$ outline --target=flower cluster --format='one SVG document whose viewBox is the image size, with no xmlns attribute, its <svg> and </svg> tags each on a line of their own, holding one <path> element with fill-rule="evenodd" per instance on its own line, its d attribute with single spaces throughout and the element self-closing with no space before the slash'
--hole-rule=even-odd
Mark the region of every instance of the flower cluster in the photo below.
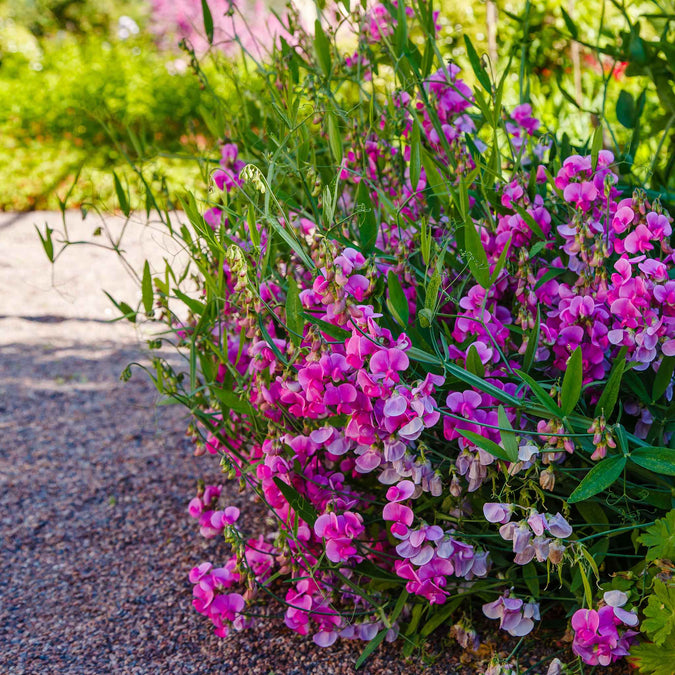
<svg viewBox="0 0 675 675">
<path fill-rule="evenodd" d="M 575 633 L 572 650 L 588 664 L 606 666 L 629 654 L 629 648 L 634 636 L 638 634 L 630 629 L 619 632 L 619 628 L 626 626 L 636 627 L 639 619 L 635 613 L 623 609 L 623 605 L 628 601 L 626 594 L 620 591 L 609 591 L 604 594 L 605 605 L 596 610 L 592 609 L 588 610 L 580 609 L 572 617 L 571 624 Z"/>
<path fill-rule="evenodd" d="M 188 507 L 205 537 L 222 536 L 234 552 L 223 567 L 202 564 L 191 572 L 196 609 L 210 618 L 220 635 L 247 625 L 244 617 L 260 591 L 284 579 L 285 625 L 325 647 L 343 639 L 397 638 L 400 623 L 433 619 L 449 598 L 480 597 L 485 615 L 514 637 L 534 631 L 545 594 L 523 573 L 547 576 L 554 565 L 571 600 L 582 601 L 573 569 L 593 559 L 585 544 L 590 521 L 605 515 L 574 508 L 575 499 L 592 493 L 584 477 L 596 463 L 606 462 L 604 476 L 628 472 L 636 456 L 648 471 L 647 441 L 667 451 L 673 425 L 653 425 L 655 407 L 673 398 L 671 357 L 675 356 L 675 288 L 671 217 L 655 198 L 621 189 L 612 152 L 596 148 L 591 154 L 555 153 L 529 103 L 489 113 L 486 102 L 461 79 L 458 66 L 449 64 L 429 73 L 419 87 L 388 92 L 387 106 L 372 105 L 368 125 L 329 114 L 298 142 L 304 157 L 275 182 L 257 166 L 260 149 L 224 144 L 206 221 L 214 231 L 199 232 L 200 300 L 189 299 L 189 317 L 182 325 L 168 318 L 179 339 L 200 355 L 191 384 L 204 438 L 203 452 L 218 456 L 223 469 L 266 508 L 265 532 L 244 540 L 236 507 L 218 509 L 220 487 L 203 487 Z M 587 662 L 604 665 L 628 653 L 637 616 L 622 609 L 624 599 L 610 592 L 599 610 L 580 610 L 573 616 L 574 650 Z M 338 61 L 377 83 L 377 52 L 401 37 L 390 5 L 376 4 L 357 17 L 364 28 L 357 49 Z M 327 169 L 297 176 L 307 156 L 338 157 L 329 181 Z M 623 375 L 628 382 L 643 370 L 650 386 L 623 392 L 618 418 L 614 413 Z M 619 519 L 634 523 L 633 507 L 616 488 L 611 506 Z M 475 630 L 453 618 L 462 641 L 475 642 Z M 314 79 L 309 89 L 320 111 L 337 104 L 323 100 Z M 650 510 L 666 493 L 646 490 Z M 618 571 L 618 563 L 608 554 L 607 570 Z M 322 71 L 338 62 L 323 57 Z M 281 96 L 287 84 L 274 85 Z"/>
</svg>

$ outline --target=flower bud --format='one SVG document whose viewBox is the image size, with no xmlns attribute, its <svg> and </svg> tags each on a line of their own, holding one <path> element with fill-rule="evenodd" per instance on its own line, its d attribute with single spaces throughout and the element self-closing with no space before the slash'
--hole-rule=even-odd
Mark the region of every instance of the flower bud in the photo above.
<svg viewBox="0 0 675 675">
<path fill-rule="evenodd" d="M 550 467 L 540 473 L 539 480 L 540 485 L 543 490 L 552 491 L 555 485 L 555 475 L 552 469 Z"/>
</svg>

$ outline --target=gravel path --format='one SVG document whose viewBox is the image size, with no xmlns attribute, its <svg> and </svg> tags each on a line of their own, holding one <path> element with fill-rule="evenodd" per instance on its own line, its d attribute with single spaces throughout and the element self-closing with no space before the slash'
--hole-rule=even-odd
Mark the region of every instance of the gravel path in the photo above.
<svg viewBox="0 0 675 675">
<path fill-rule="evenodd" d="M 350 675 L 362 646 L 346 643 L 324 651 L 280 626 L 278 620 L 260 620 L 255 628 L 222 641 L 212 635 L 208 623 L 191 608 L 191 586 L 185 577 L 191 566 L 205 559 L 218 560 L 217 542 L 201 540 L 185 509 L 198 477 L 215 470 L 214 461 L 193 458 L 183 413 L 174 407 L 156 407 L 151 381 L 138 370 L 129 383 L 120 383 L 119 374 L 129 362 L 144 358 L 138 346 L 138 335 L 129 324 L 106 322 L 112 315 L 101 287 L 129 302 L 137 299 L 135 287 L 111 253 L 89 249 L 72 249 L 59 262 L 53 277 L 31 224 L 57 221 L 56 215 L 35 213 L 19 217 L 0 213 L 0 559 L 5 578 L 0 587 L 0 674 L 153 674 Z M 462 651 L 452 642 L 439 642 L 440 651 L 429 661 L 400 662 L 393 647 L 380 650 L 360 672 L 378 674 L 484 673 L 480 659 L 461 664 Z M 173 255 L 153 229 L 136 225 L 132 231 L 133 257 Z M 72 213 L 67 216 L 75 234 L 89 235 L 98 224 Z M 562 647 L 537 643 L 536 653 L 521 662 L 532 663 Z M 514 643 L 499 641 L 499 647 L 506 655 Z M 233 486 L 232 500 L 241 500 Z"/>
</svg>

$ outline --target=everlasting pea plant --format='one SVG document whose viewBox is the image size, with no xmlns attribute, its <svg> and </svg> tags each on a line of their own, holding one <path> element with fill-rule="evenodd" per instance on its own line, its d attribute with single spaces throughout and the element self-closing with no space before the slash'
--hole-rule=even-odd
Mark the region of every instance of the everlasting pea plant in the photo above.
<svg viewBox="0 0 675 675">
<path fill-rule="evenodd" d="M 260 125 L 228 128 L 206 210 L 186 196 L 180 231 L 164 219 L 192 256 L 188 270 L 143 273 L 143 312 L 167 325 L 169 337 L 187 354 L 188 378 L 157 358 L 155 382 L 166 396 L 191 408 L 198 453 L 217 457 L 224 473 L 258 496 L 275 525 L 256 534 L 236 507 L 221 502 L 221 485 L 201 485 L 188 508 L 202 535 L 225 540 L 221 560 L 199 564 L 190 572 L 195 606 L 222 636 L 250 625 L 253 605 L 269 594 L 284 604 L 284 624 L 325 647 L 342 638 L 369 641 L 361 662 L 382 640 L 399 640 L 409 654 L 438 626 L 456 623 L 460 607 L 478 609 L 501 630 L 519 638 L 539 629 L 544 613 L 571 618 L 572 650 L 586 664 L 605 666 L 635 651 L 648 671 L 655 650 L 673 647 L 669 632 L 638 645 L 638 625 L 657 571 L 665 589 L 670 582 L 669 550 L 646 555 L 639 532 L 649 526 L 675 529 L 671 520 L 655 521 L 671 509 L 675 454 L 672 372 L 675 362 L 675 262 L 670 242 L 672 217 L 659 201 L 620 182 L 600 128 L 585 147 L 562 156 L 553 130 L 543 129 L 528 102 L 505 109 L 506 74 L 492 79 L 467 40 L 475 87 L 469 87 L 456 65 L 445 61 L 435 45 L 438 15 L 426 2 L 398 2 L 350 11 L 348 2 L 326 10 L 313 35 L 298 34 L 293 48 L 282 39 L 268 63 L 257 66 L 270 83 Z M 324 26 L 341 24 L 359 37 L 346 53 Z M 476 631 L 458 623 L 453 630 L 470 648 Z M 129 319 L 141 313 L 120 304 Z"/>
</svg>

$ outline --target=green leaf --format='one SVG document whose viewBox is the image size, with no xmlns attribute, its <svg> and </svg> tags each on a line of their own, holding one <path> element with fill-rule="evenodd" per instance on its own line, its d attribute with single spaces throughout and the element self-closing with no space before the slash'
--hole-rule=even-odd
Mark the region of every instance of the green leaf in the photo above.
<svg viewBox="0 0 675 675">
<path fill-rule="evenodd" d="M 470 215 L 466 212 L 464 230 L 464 238 L 467 255 L 467 263 L 476 281 L 486 290 L 490 288 L 491 284 L 488 261 L 485 248 L 482 242 L 475 224 Z"/>
<path fill-rule="evenodd" d="M 538 575 L 536 567 L 533 562 L 529 562 L 521 568 L 523 579 L 529 590 L 531 595 L 536 599 L 538 599 L 540 595 L 540 587 Z"/>
<path fill-rule="evenodd" d="M 604 459 L 591 469 L 570 496 L 567 501 L 571 504 L 587 499 L 607 489 L 619 478 L 626 464 L 626 457 L 622 456 L 615 456 Z"/>
<path fill-rule="evenodd" d="M 421 146 L 419 125 L 414 120 L 413 122 L 410 142 L 411 146 L 410 167 L 410 179 L 413 192 L 416 192 L 420 177 L 421 171 Z"/>
<path fill-rule="evenodd" d="M 287 293 L 285 309 L 286 313 L 286 324 L 290 332 L 290 338 L 294 345 L 299 346 L 302 340 L 305 322 L 303 310 L 296 281 L 293 277 L 289 277 L 288 289 Z"/>
<path fill-rule="evenodd" d="M 52 233 L 54 230 L 50 228 L 46 223 L 45 226 L 45 235 L 43 236 L 40 231 L 36 224 L 35 227 L 36 230 L 40 239 L 45 252 L 50 262 L 54 262 L 54 249 L 52 237 Z"/>
<path fill-rule="evenodd" d="M 646 675 L 672 675 L 675 658 L 675 635 L 671 633 L 662 645 L 642 642 L 631 647 L 629 661 L 638 665 L 640 672 Z"/>
<path fill-rule="evenodd" d="M 484 89 L 491 94 L 492 90 L 490 79 L 468 35 L 464 34 L 464 39 L 468 57 L 472 68 L 476 77 Z"/>
<path fill-rule="evenodd" d="M 214 34 L 214 27 L 212 15 L 208 4 L 207 0 L 201 0 L 202 9 L 204 26 L 205 31 L 209 44 L 213 44 Z"/>
<path fill-rule="evenodd" d="M 304 521 L 312 528 L 318 516 L 313 505 L 293 487 L 284 482 L 278 477 L 273 477 L 274 482 L 289 504 L 300 518 Z"/>
<path fill-rule="evenodd" d="M 385 627 L 369 642 L 355 663 L 355 670 L 357 670 L 361 667 L 374 651 L 383 641 L 389 629 Z"/>
<path fill-rule="evenodd" d="M 583 375 L 582 352 L 580 345 L 574 351 L 567 361 L 567 365 L 561 388 L 561 408 L 565 416 L 570 415 L 573 411 L 579 399 L 583 384 Z"/>
<path fill-rule="evenodd" d="M 670 510 L 665 517 L 658 519 L 651 525 L 646 530 L 639 538 L 640 543 L 648 547 L 646 559 L 649 562 L 659 559 L 663 559 L 675 561 L 675 510 Z"/>
<path fill-rule="evenodd" d="M 606 513 L 603 507 L 598 502 L 592 501 L 588 501 L 584 502 L 576 503 L 576 508 L 586 522 L 590 525 L 597 531 L 606 531 L 609 527 L 609 521 Z"/>
<path fill-rule="evenodd" d="M 115 171 L 113 171 L 114 186 L 118 200 L 120 204 L 120 208 L 126 217 L 128 217 L 130 212 L 130 207 L 128 198 Z"/>
<path fill-rule="evenodd" d="M 181 291 L 176 288 L 173 292 L 175 296 L 189 308 L 192 313 L 196 316 L 200 316 L 204 313 L 205 305 L 201 302 L 195 299 L 191 298 Z"/>
<path fill-rule="evenodd" d="M 516 375 L 526 382 L 534 395 L 540 403 L 550 411 L 555 417 L 562 417 L 563 414 L 561 410 L 554 401 L 538 382 L 537 382 L 528 374 L 520 370 L 515 370 Z"/>
<path fill-rule="evenodd" d="M 149 263 L 146 259 L 144 266 L 142 281 L 142 300 L 146 315 L 149 315 L 153 310 L 153 293 L 152 280 Z"/>
<path fill-rule="evenodd" d="M 315 325 L 324 333 L 337 340 L 344 341 L 351 337 L 351 333 L 344 329 L 317 318 L 306 312 L 303 315 L 306 320 Z"/>
<path fill-rule="evenodd" d="M 459 597 L 455 597 L 446 605 L 434 612 L 431 617 L 420 630 L 420 635 L 423 637 L 427 637 L 435 630 L 453 616 L 463 599 L 461 595 Z"/>
<path fill-rule="evenodd" d="M 634 97 L 628 92 L 624 90 L 620 92 L 616 105 L 616 115 L 619 122 L 625 127 L 629 129 L 633 128 L 635 124 L 636 111 Z"/>
<path fill-rule="evenodd" d="M 675 369 L 675 356 L 664 356 L 657 372 L 652 389 L 652 401 L 656 402 L 665 392 L 672 379 L 673 373 Z"/>
<path fill-rule="evenodd" d="M 536 282 L 534 286 L 534 290 L 536 290 L 542 286 L 550 280 L 567 272 L 567 268 L 553 268 L 546 273 Z"/>
<path fill-rule="evenodd" d="M 565 10 L 561 8 L 562 15 L 566 26 L 572 37 L 576 40 L 578 37 L 578 30 L 576 26 L 569 15 Z"/>
<path fill-rule="evenodd" d="M 624 346 L 621 350 L 613 366 L 608 379 L 602 391 L 602 393 L 595 407 L 594 415 L 597 417 L 604 413 L 606 419 L 610 418 L 618 399 L 621 383 L 625 369 L 626 357 L 625 359 L 626 349 Z"/>
<path fill-rule="evenodd" d="M 366 183 L 362 180 L 359 184 L 356 197 L 356 202 L 359 208 L 359 242 L 362 253 L 367 254 L 371 252 L 376 242 L 378 230 L 378 225 L 373 204 Z"/>
<path fill-rule="evenodd" d="M 404 588 L 401 593 L 393 610 L 391 614 L 388 618 L 390 627 L 393 624 L 401 613 L 409 597 L 409 594 L 405 588 Z"/>
<path fill-rule="evenodd" d="M 472 344 L 467 351 L 465 364 L 468 371 L 479 377 L 483 378 L 485 374 L 485 367 L 481 360 L 477 348 Z"/>
<path fill-rule="evenodd" d="M 498 416 L 501 440 L 503 446 L 510 461 L 514 463 L 518 461 L 518 456 L 519 448 L 517 439 L 512 426 L 507 416 L 503 405 L 498 405 Z"/>
<path fill-rule="evenodd" d="M 537 312 L 535 325 L 528 337 L 528 341 L 525 353 L 523 359 L 523 371 L 528 374 L 534 362 L 540 337 L 540 304 L 537 304 Z"/>
<path fill-rule="evenodd" d="M 254 206 L 251 203 L 248 208 L 247 215 L 247 220 L 249 235 L 254 246 L 258 249 L 260 248 L 260 241 L 261 243 L 260 233 L 256 223 Z"/>
<path fill-rule="evenodd" d="M 490 285 L 494 284 L 498 278 L 500 273 L 504 267 L 509 250 L 511 245 L 512 237 L 510 236 L 503 249 L 496 263 L 493 271 L 490 277 Z"/>
<path fill-rule="evenodd" d="M 433 274 L 427 285 L 425 294 L 424 307 L 433 312 L 435 311 L 438 299 L 438 294 L 441 283 L 441 275 L 437 268 Z"/>
<path fill-rule="evenodd" d="M 332 70 L 332 62 L 330 52 L 330 44 L 328 39 L 318 18 L 315 22 L 315 28 L 314 47 L 318 62 L 326 78 L 329 78 Z"/>
<path fill-rule="evenodd" d="M 469 372 L 453 363 L 448 362 L 443 364 L 446 371 L 470 386 L 488 394 L 503 403 L 516 407 L 522 406 L 523 401 L 511 395 L 489 382 Z M 415 358 L 411 354 L 412 348 L 407 353 L 411 358 Z M 437 358 L 433 363 L 440 363 Z"/>
<path fill-rule="evenodd" d="M 675 628 L 675 585 L 666 586 L 660 579 L 654 578 L 653 592 L 649 597 L 647 607 L 643 610 L 646 618 L 641 624 L 640 629 L 647 634 L 650 639 L 658 645 L 663 645 L 666 640 L 673 632 Z"/>
<path fill-rule="evenodd" d="M 439 367 L 443 367 L 443 361 L 434 355 L 415 347 L 410 347 L 406 353 L 410 359 L 423 363 Z"/>
<path fill-rule="evenodd" d="M 541 239 L 545 239 L 543 232 L 541 228 L 532 215 L 526 210 L 520 206 L 513 204 L 513 208 L 524 221 L 530 229 L 537 237 Z"/>
<path fill-rule="evenodd" d="M 251 415 L 253 414 L 253 410 L 250 404 L 242 399 L 231 390 L 222 389 L 218 387 L 212 387 L 211 391 L 216 398 L 227 408 L 241 414 Z"/>
<path fill-rule="evenodd" d="M 594 171 L 596 170 L 599 153 L 603 146 L 603 131 L 601 123 L 595 130 L 593 136 L 591 144 L 591 163 Z"/>
<path fill-rule="evenodd" d="M 675 476 L 675 449 L 663 447 L 649 447 L 638 447 L 629 454 L 630 460 L 642 467 L 659 474 L 671 476 Z"/>
<path fill-rule="evenodd" d="M 387 306 L 396 320 L 405 331 L 409 323 L 409 308 L 408 301 L 404 293 L 397 275 L 390 269 L 388 273 L 388 286 L 389 296 L 387 300 Z"/>
<path fill-rule="evenodd" d="M 493 441 L 481 435 L 471 431 L 456 428 L 455 431 L 481 448 L 498 459 L 508 462 L 512 462 L 517 461 L 517 452 L 516 455 L 516 460 L 512 459 L 509 452 Z"/>
<path fill-rule="evenodd" d="M 281 352 L 279 348 L 274 341 L 272 337 L 264 324 L 263 315 L 259 313 L 258 318 L 258 326 L 261 332 L 264 339 L 267 343 L 272 351 L 275 355 L 279 361 L 285 365 L 288 365 L 288 362 L 286 358 Z"/>
<path fill-rule="evenodd" d="M 110 294 L 105 291 L 104 292 L 109 299 L 122 314 L 123 316 L 116 320 L 124 318 L 128 320 L 133 323 L 135 323 L 137 314 L 128 304 L 122 301 L 118 302 L 114 300 Z"/>
<path fill-rule="evenodd" d="M 327 116 L 327 124 L 330 150 L 337 164 L 340 165 L 343 157 L 343 145 L 337 115 L 333 110 L 329 110 Z"/>
</svg>

